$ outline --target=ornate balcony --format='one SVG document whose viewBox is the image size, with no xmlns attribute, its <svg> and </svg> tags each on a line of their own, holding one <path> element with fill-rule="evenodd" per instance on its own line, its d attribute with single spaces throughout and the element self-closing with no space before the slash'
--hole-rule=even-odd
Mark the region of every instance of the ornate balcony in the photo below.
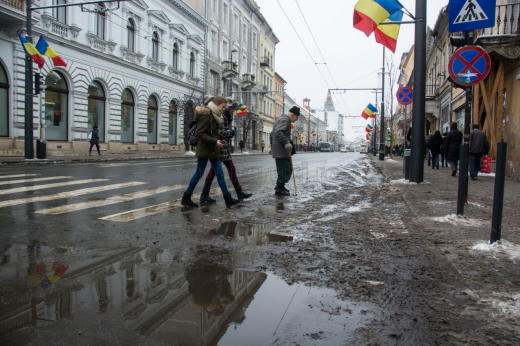
<svg viewBox="0 0 520 346">
<path fill-rule="evenodd" d="M 106 41 L 100 38 L 96 35 L 92 33 L 87 33 L 86 36 L 87 36 L 90 47 L 103 52 L 105 53 L 109 52 L 113 52 L 114 48 L 118 44 L 113 41 Z"/>
<path fill-rule="evenodd" d="M 269 58 L 267 57 L 261 57 L 260 60 L 260 66 L 263 67 L 269 67 L 270 65 Z"/>
<path fill-rule="evenodd" d="M 130 50 L 125 46 L 120 46 L 120 50 L 123 58 L 124 59 L 131 62 L 140 64 L 144 56 L 141 52 L 137 52 L 137 53 Z"/>
<path fill-rule="evenodd" d="M 52 33 L 56 35 L 61 36 L 65 38 L 69 38 L 69 34 L 70 32 L 75 39 L 78 35 L 78 34 L 82 29 L 76 26 L 70 26 L 62 23 L 58 21 L 52 16 L 45 13 L 41 15 L 44 24 L 48 29 Z"/>
<path fill-rule="evenodd" d="M 231 77 L 231 73 L 234 75 L 232 76 L 237 76 L 239 75 L 238 68 L 238 64 L 235 62 L 231 63 L 231 61 L 223 61 L 222 64 L 224 68 L 224 72 L 225 76 L 223 77 L 227 78 Z"/>
<path fill-rule="evenodd" d="M 17 11 L 22 13 L 26 13 L 26 0 L 0 0 L 0 6 L 3 6 Z"/>
<path fill-rule="evenodd" d="M 255 81 L 255 76 L 252 74 L 247 73 L 242 75 L 242 83 L 245 88 L 252 87 L 256 85 Z"/>
</svg>

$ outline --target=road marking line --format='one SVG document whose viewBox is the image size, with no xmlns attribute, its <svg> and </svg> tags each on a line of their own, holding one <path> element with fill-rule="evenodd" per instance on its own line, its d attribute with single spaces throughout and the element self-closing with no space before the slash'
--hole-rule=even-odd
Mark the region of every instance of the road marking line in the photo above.
<svg viewBox="0 0 520 346">
<path fill-rule="evenodd" d="M 43 196 L 27 198 L 4 201 L 0 202 L 0 207 L 4 207 L 37 202 L 45 201 L 68 198 L 77 196 L 85 194 L 95 193 L 103 191 L 134 186 L 147 184 L 143 182 L 129 182 L 127 183 L 122 183 L 103 186 L 82 189 Z"/>
<path fill-rule="evenodd" d="M 100 200 L 77 203 L 51 208 L 38 210 L 34 213 L 55 215 L 72 212 L 85 209 L 101 207 L 124 202 L 130 201 L 141 198 L 152 196 L 161 193 L 179 189 L 187 187 L 187 185 L 181 185 L 173 184 L 175 185 L 170 185 L 129 193 Z"/>
<path fill-rule="evenodd" d="M 99 218 L 99 219 L 103 220 L 125 222 L 129 222 L 142 218 L 154 215 L 181 207 L 181 199 L 174 200 L 146 207 L 128 211 L 103 217 Z M 220 188 L 214 188 L 209 190 L 212 196 L 217 196 L 222 194 Z M 192 194 L 192 200 L 200 198 L 200 193 Z M 233 187 L 232 189 L 228 189 L 229 193 L 230 192 L 234 191 Z M 244 185 L 243 188 L 247 188 Z"/>
<path fill-rule="evenodd" d="M 111 167 L 130 166 L 144 165 L 148 165 L 164 163 L 171 163 L 171 161 L 162 161 L 158 162 L 154 162 L 136 163 L 105 163 L 99 164 L 98 168 L 99 167 L 104 167 L 102 168 Z"/>
<path fill-rule="evenodd" d="M 53 177 L 36 178 L 28 179 L 14 180 L 6 181 L 2 181 L 1 180 L 0 185 L 8 185 L 13 184 L 24 183 L 42 181 L 52 180 L 61 179 L 67 179 L 74 178 L 71 176 L 55 176 Z"/>
<path fill-rule="evenodd" d="M 160 168 L 173 167 L 180 166 L 191 165 L 195 165 L 198 163 L 186 163 L 182 164 L 170 165 L 161 166 L 157 167 Z"/>
<path fill-rule="evenodd" d="M 29 176 L 35 176 L 39 174 L 17 174 L 15 175 L 6 175 L 4 176 L 0 175 L 1 180 L 2 179 L 9 178 L 15 178 Z"/>
<path fill-rule="evenodd" d="M 0 190 L 0 195 L 10 194 L 15 193 L 33 191 L 43 189 L 58 187 L 75 185 L 91 183 L 98 182 L 107 181 L 110 179 L 84 179 L 86 180 L 68 181 L 70 182 L 55 183 L 43 185 L 28 186 L 24 187 Z"/>
</svg>

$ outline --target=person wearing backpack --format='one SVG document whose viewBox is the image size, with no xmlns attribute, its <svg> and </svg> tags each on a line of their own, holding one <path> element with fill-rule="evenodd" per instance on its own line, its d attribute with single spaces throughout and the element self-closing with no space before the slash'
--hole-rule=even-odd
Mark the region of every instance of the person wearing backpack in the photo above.
<svg viewBox="0 0 520 346">
<path fill-rule="evenodd" d="M 97 150 L 99 155 L 101 156 L 99 142 L 99 135 L 98 126 L 94 126 L 93 131 L 89 134 L 90 136 L 89 141 L 90 139 L 90 143 L 89 156 L 93 156 L 91 152 L 94 145 L 96 145 Z"/>
<path fill-rule="evenodd" d="M 196 150 L 197 164 L 196 170 L 190 181 L 189 185 L 182 198 L 181 205 L 192 207 L 197 207 L 199 206 L 190 199 L 200 179 L 203 175 L 209 159 L 213 169 L 216 173 L 218 183 L 221 189 L 226 205 L 228 208 L 238 203 L 239 200 L 233 199 L 227 188 L 220 159 L 220 149 L 226 145 L 225 141 L 218 139 L 218 131 L 223 120 L 222 113 L 227 105 L 227 100 L 221 96 L 217 96 L 212 98 L 206 103 L 207 107 L 197 106 L 195 110 L 195 120 L 197 124 L 196 136 L 197 140 Z"/>
<path fill-rule="evenodd" d="M 244 192 L 238 180 L 235 167 L 229 149 L 229 144 L 227 144 L 220 149 L 220 159 L 227 169 L 229 176 L 237 194 L 237 199 L 240 200 L 246 199 L 252 196 L 254 194 Z M 224 110 L 222 122 L 219 127 L 218 132 L 219 139 L 230 143 L 232 138 L 235 136 L 235 130 L 232 130 L 233 113 L 238 105 L 238 102 L 234 101 L 231 105 Z M 206 178 L 205 184 L 200 199 L 201 202 L 206 202 L 213 203 L 217 201 L 210 197 L 209 194 L 212 182 L 215 176 L 215 172 L 212 167 Z"/>
</svg>

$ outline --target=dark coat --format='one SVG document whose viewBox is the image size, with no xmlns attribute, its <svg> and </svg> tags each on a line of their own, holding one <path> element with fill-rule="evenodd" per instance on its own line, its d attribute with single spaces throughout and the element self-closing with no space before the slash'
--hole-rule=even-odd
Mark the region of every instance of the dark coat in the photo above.
<svg viewBox="0 0 520 346">
<path fill-rule="evenodd" d="M 481 131 L 477 129 L 473 129 L 470 135 L 470 147 L 469 152 L 472 154 L 482 154 L 488 151 L 489 151 L 489 143 L 488 143 L 486 135 Z"/>
<path fill-rule="evenodd" d="M 276 159 L 290 159 L 290 153 L 285 149 L 285 145 L 290 142 L 291 128 L 291 121 L 287 115 L 282 115 L 275 121 L 273 131 L 270 135 L 271 136 L 272 150 L 272 157 Z"/>
<path fill-rule="evenodd" d="M 218 134 L 218 138 L 222 140 L 226 141 L 227 145 L 220 149 L 220 157 L 221 161 L 230 161 L 232 158 L 229 149 L 231 142 L 232 137 L 233 138 L 234 134 L 232 130 L 232 126 L 233 116 L 231 112 L 226 108 L 222 115 L 223 119 L 219 127 Z"/>
<path fill-rule="evenodd" d="M 98 128 L 94 128 L 92 132 L 92 136 L 90 142 L 92 144 L 99 144 L 99 132 Z"/>
<path fill-rule="evenodd" d="M 439 155 L 441 151 L 442 142 L 443 142 L 442 136 L 441 136 L 439 131 L 436 131 L 435 133 L 430 140 L 429 147 L 427 148 L 431 151 L 432 155 Z"/>
<path fill-rule="evenodd" d="M 245 144 L 243 140 L 240 140 L 239 144 L 240 148 L 242 148 L 243 149 Z"/>
<path fill-rule="evenodd" d="M 219 159 L 220 155 L 220 149 L 216 146 L 218 138 L 218 134 L 219 126 L 209 108 L 197 106 L 195 110 L 195 121 L 197 121 L 197 127 L 196 136 L 198 140 L 196 151 L 196 158 L 215 159 Z"/>
<path fill-rule="evenodd" d="M 461 145 L 463 140 L 463 136 L 462 132 L 456 129 L 453 129 L 448 133 L 446 141 L 445 152 L 447 156 L 447 162 L 458 162 L 459 158 L 460 145 Z"/>
</svg>

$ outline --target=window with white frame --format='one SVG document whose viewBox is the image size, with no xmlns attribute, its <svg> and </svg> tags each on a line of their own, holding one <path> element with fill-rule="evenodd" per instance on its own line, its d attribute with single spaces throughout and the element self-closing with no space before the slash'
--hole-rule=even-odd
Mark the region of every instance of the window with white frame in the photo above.
<svg viewBox="0 0 520 346">
<path fill-rule="evenodd" d="M 256 51 L 257 47 L 257 37 L 256 33 L 253 33 L 253 43 L 252 41 L 253 49 L 255 49 Z"/>
<path fill-rule="evenodd" d="M 247 57 L 245 56 L 243 56 L 242 61 L 242 74 L 248 73 L 247 72 Z"/>
<path fill-rule="evenodd" d="M 246 42 L 247 42 L 247 35 L 248 29 L 247 31 L 247 26 L 245 23 L 243 26 L 243 41 Z"/>
<path fill-rule="evenodd" d="M 153 32 L 152 39 L 152 58 L 156 61 L 160 60 L 159 59 L 159 37 L 157 32 Z"/>
<path fill-rule="evenodd" d="M 234 16 L 233 29 L 234 33 L 238 34 L 238 15 L 235 14 Z"/>
<path fill-rule="evenodd" d="M 250 72 L 254 75 L 256 75 L 257 67 L 257 66 L 256 62 L 253 62 L 252 65 L 252 72 Z"/>
<path fill-rule="evenodd" d="M 134 23 L 133 19 L 128 19 L 127 25 L 127 29 L 128 39 L 127 41 L 128 49 L 133 52 L 135 51 L 135 31 L 136 33 L 135 26 L 135 21 Z"/>
<path fill-rule="evenodd" d="M 210 50 L 212 54 L 217 55 L 217 34 L 213 29 L 211 32 L 211 45 Z"/>
<path fill-rule="evenodd" d="M 228 15 L 229 9 L 227 8 L 229 8 L 227 3 L 224 3 L 223 8 L 223 20 L 224 24 L 228 25 L 229 27 L 229 13 Z"/>
<path fill-rule="evenodd" d="M 228 50 L 229 52 L 228 46 L 228 42 L 224 40 L 223 39 L 222 48 L 222 57 L 221 55 L 222 60 L 226 61 L 228 58 Z"/>
<path fill-rule="evenodd" d="M 210 89 L 209 91 L 211 95 L 217 95 L 218 93 L 218 73 L 214 71 L 211 71 L 210 74 L 210 83 L 209 87 Z"/>
<path fill-rule="evenodd" d="M 191 76 L 195 76 L 196 66 L 196 57 L 195 52 L 191 52 L 190 55 L 190 67 L 189 72 Z"/>
<path fill-rule="evenodd" d="M 217 12 L 217 0 L 211 0 L 211 9 L 215 12 Z"/>
<path fill-rule="evenodd" d="M 53 15 L 59 23 L 67 24 L 66 21 L 66 11 L 67 7 L 57 7 L 59 8 L 54 8 L 52 9 L 53 13 Z M 62 5 L 67 3 L 67 1 L 65 0 L 53 0 L 53 5 Z"/>
<path fill-rule="evenodd" d="M 179 54 L 180 56 L 179 46 L 176 41 L 175 43 L 174 41 L 173 48 L 173 56 L 172 65 L 175 70 L 179 70 Z"/>
<path fill-rule="evenodd" d="M 97 13 L 96 14 L 96 33 L 97 37 L 101 39 L 105 39 L 105 38 L 106 16 L 104 11 L 105 9 L 105 5 L 101 3 L 102 4 L 98 4 L 98 8 L 99 12 Z"/>
</svg>

